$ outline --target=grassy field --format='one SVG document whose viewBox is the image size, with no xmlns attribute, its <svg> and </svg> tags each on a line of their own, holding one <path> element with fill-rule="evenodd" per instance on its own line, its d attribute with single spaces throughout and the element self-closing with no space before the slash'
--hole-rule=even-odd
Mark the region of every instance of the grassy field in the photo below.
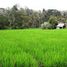
<svg viewBox="0 0 67 67">
<path fill-rule="evenodd" d="M 0 67 L 67 67 L 67 30 L 49 30 L 33 29 L 25 29 L 23 30 L 0 30 Z"/>
</svg>

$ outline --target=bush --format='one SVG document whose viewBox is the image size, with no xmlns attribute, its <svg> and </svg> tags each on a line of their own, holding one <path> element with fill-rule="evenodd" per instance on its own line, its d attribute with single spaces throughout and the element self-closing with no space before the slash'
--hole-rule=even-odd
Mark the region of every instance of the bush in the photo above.
<svg viewBox="0 0 67 67">
<path fill-rule="evenodd" d="M 56 25 L 58 24 L 57 17 L 52 16 L 49 18 L 49 22 L 52 26 L 52 29 L 56 29 Z"/>
<path fill-rule="evenodd" d="M 43 22 L 45 23 L 41 24 L 41 28 L 44 29 L 51 29 L 52 27 L 53 26 L 49 23 L 47 22 Z"/>
</svg>

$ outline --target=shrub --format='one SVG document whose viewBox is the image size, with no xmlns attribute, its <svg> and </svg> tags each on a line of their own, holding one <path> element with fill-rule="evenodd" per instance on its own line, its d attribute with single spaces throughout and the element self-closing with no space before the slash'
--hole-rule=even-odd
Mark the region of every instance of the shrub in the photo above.
<svg viewBox="0 0 67 67">
<path fill-rule="evenodd" d="M 52 29 L 56 29 L 56 25 L 58 24 L 57 17 L 52 16 L 49 18 L 49 22 L 52 26 Z"/>
<path fill-rule="evenodd" d="M 44 29 L 51 29 L 52 27 L 53 26 L 49 23 L 47 22 L 43 22 L 45 23 L 41 24 L 41 28 Z"/>
</svg>

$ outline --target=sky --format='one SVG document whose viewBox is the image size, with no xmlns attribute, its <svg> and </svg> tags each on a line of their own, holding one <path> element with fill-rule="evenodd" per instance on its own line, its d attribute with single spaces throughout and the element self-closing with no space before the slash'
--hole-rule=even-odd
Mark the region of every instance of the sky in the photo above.
<svg viewBox="0 0 67 67">
<path fill-rule="evenodd" d="M 66 10 L 67 10 L 67 0 L 0 0 L 0 8 L 5 8 L 10 7 L 10 9 L 13 5 L 17 4 L 22 7 L 24 8 L 27 7 L 31 9 L 38 10 L 42 10 L 43 8 L 47 10 L 48 9 L 56 9 L 61 11 Z"/>
</svg>

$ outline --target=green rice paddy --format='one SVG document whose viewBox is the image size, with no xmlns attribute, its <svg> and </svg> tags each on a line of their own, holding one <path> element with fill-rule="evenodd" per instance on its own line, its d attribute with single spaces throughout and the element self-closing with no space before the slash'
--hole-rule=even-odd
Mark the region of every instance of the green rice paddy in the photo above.
<svg viewBox="0 0 67 67">
<path fill-rule="evenodd" d="M 67 67 L 67 29 L 63 30 L 64 29 L 60 30 L 50 30 L 34 29 L 25 29 L 21 30 L 0 30 L 0 67 Z"/>
</svg>

